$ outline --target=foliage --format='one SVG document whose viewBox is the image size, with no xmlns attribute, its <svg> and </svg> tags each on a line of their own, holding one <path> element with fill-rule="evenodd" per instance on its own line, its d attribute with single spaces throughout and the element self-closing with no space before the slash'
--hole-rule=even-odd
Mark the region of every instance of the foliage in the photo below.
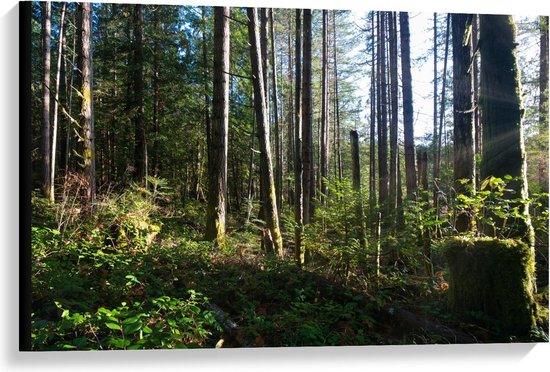
<svg viewBox="0 0 550 372">
<path fill-rule="evenodd" d="M 217 322 L 213 312 L 205 308 L 208 298 L 190 289 L 187 298 L 175 298 L 164 296 L 130 304 L 123 302 L 114 309 L 99 307 L 96 312 L 73 313 L 56 301 L 56 305 L 61 313 L 56 321 L 35 320 L 32 325 L 33 349 L 38 350 L 63 350 L 72 349 L 85 350 L 118 349 L 186 348 L 203 346 L 213 341 L 209 339 L 213 331 L 220 331 L 221 327 Z"/>
</svg>

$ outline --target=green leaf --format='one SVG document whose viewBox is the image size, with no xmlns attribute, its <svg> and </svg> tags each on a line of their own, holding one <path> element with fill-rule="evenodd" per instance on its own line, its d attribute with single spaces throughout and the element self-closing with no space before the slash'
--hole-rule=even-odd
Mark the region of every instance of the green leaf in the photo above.
<svg viewBox="0 0 550 372">
<path fill-rule="evenodd" d="M 139 321 L 140 317 L 139 315 L 137 316 L 131 317 L 124 320 L 122 322 L 123 325 L 127 325 L 135 323 Z"/>
<path fill-rule="evenodd" d="M 109 328 L 113 330 L 117 330 L 120 331 L 121 329 L 120 325 L 115 323 L 105 323 L 105 325 Z"/>
<path fill-rule="evenodd" d="M 142 326 L 142 322 L 138 321 L 138 322 L 126 325 L 124 328 L 124 332 L 128 334 L 131 334 L 136 332 L 140 330 Z"/>
</svg>

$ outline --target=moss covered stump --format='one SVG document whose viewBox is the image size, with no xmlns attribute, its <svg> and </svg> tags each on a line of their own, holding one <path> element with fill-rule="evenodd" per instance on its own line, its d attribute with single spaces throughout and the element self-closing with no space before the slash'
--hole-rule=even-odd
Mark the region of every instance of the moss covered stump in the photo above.
<svg viewBox="0 0 550 372">
<path fill-rule="evenodd" d="M 525 335 L 535 326 L 536 308 L 533 297 L 533 286 L 535 278 L 534 258 L 532 250 L 524 242 L 514 239 L 508 239 L 504 240 L 491 238 L 469 239 L 454 238 L 446 242 L 445 253 L 449 267 L 449 304 L 452 311 L 461 318 L 482 323 L 496 330 L 509 335 Z"/>
</svg>

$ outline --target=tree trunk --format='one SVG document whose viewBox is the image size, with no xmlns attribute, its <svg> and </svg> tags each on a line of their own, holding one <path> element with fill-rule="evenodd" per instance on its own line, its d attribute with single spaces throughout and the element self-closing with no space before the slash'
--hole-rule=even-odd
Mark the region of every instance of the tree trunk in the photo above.
<svg viewBox="0 0 550 372">
<path fill-rule="evenodd" d="M 271 236 L 273 243 L 273 248 L 279 256 L 283 257 L 282 237 L 279 228 L 279 224 L 271 156 L 268 126 L 266 101 L 263 80 L 263 69 L 259 42 L 260 38 L 257 28 L 257 12 L 256 8 L 247 8 L 247 13 L 249 21 L 248 27 L 250 48 L 250 53 L 253 76 L 254 94 L 255 109 L 260 150 L 260 176 L 264 181 L 266 198 L 264 203 L 266 224 Z"/>
<path fill-rule="evenodd" d="M 302 24 L 301 19 L 302 13 L 302 9 L 296 9 L 296 29 L 295 52 L 295 112 L 294 129 L 295 149 L 294 154 L 295 190 L 295 203 L 294 214 L 296 227 L 295 230 L 295 258 L 298 266 L 303 267 L 305 260 L 305 254 L 301 236 L 303 231 L 303 173 L 302 150 L 302 101 L 301 97 L 302 87 L 302 65 L 301 61 L 302 55 Z"/>
<path fill-rule="evenodd" d="M 391 225 L 395 229 L 397 212 L 397 196 L 398 192 L 397 187 L 398 157 L 398 72 L 397 49 L 397 37 L 396 12 L 388 12 L 389 34 L 390 77 L 390 98 L 391 110 L 390 133 L 390 166 L 389 189 L 389 204 L 391 219 Z"/>
<path fill-rule="evenodd" d="M 520 198 L 524 200 L 528 198 L 528 190 L 526 172 L 526 156 L 523 135 L 523 110 L 521 97 L 520 72 L 517 60 L 516 50 L 517 46 L 516 37 L 516 28 L 512 17 L 501 15 L 481 15 L 480 20 L 480 39 L 484 41 L 481 47 L 481 82 L 480 103 L 484 122 L 483 127 L 483 148 L 481 170 L 482 179 L 492 176 L 501 178 L 507 175 L 517 178 L 512 181 L 507 186 L 515 192 L 505 193 L 505 197 L 511 199 Z M 534 249 L 534 235 L 529 216 L 529 208 L 528 203 L 521 203 L 519 208 L 524 217 L 513 222 L 508 221 L 508 226 L 516 224 L 517 228 L 512 234 L 523 238 Z"/>
<path fill-rule="evenodd" d="M 407 12 L 400 12 L 401 57 L 402 79 L 403 85 L 402 89 L 403 99 L 403 117 L 404 137 L 405 159 L 405 174 L 407 195 L 412 195 L 416 190 L 417 186 L 416 179 L 415 156 L 413 105 L 412 81 L 410 55 L 410 43 L 409 16 Z"/>
<path fill-rule="evenodd" d="M 356 206 L 355 204 L 357 237 L 359 238 L 362 247 L 366 248 L 366 234 L 364 220 L 364 216 L 362 198 L 360 165 L 359 144 L 358 134 L 356 130 L 351 130 L 350 133 L 351 149 L 352 171 L 352 187 L 355 194 Z"/>
<path fill-rule="evenodd" d="M 319 143 L 320 151 L 320 165 L 321 187 L 321 202 L 325 205 L 328 192 L 327 182 L 328 178 L 329 156 L 328 152 L 329 130 L 329 103 L 328 80 L 328 10 L 322 10 L 323 20 L 322 63 L 322 102 L 321 125 L 321 142 Z"/>
<path fill-rule="evenodd" d="M 219 246 L 223 246 L 225 242 L 225 234 L 227 187 L 228 124 L 229 120 L 229 78 L 228 74 L 230 57 L 230 32 L 229 25 L 230 7 L 214 7 L 214 68 L 213 91 L 213 110 L 211 132 L 211 147 L 208 162 L 208 170 L 209 188 L 205 240 L 215 241 Z"/>
<path fill-rule="evenodd" d="M 542 16 L 539 18 L 540 38 L 540 52 L 539 63 L 540 67 L 539 86 L 539 92 L 540 96 L 539 101 L 539 124 L 540 128 L 548 128 L 548 120 L 549 110 L 548 101 L 549 63 L 549 16 Z"/>
<path fill-rule="evenodd" d="M 334 109 L 335 115 L 334 136 L 335 168 L 335 177 L 338 181 L 342 181 L 343 173 L 343 167 L 341 154 L 340 127 L 340 116 L 339 93 L 339 85 L 337 55 L 337 46 L 336 39 L 337 41 L 336 24 L 336 11 L 333 11 L 333 52 L 334 74 Z"/>
<path fill-rule="evenodd" d="M 474 14 L 472 24 L 472 48 L 474 51 L 473 59 L 471 65 L 473 77 L 474 121 L 475 147 L 475 155 L 481 157 L 482 145 L 482 137 L 481 122 L 479 106 L 479 54 L 477 50 L 479 43 L 479 16 Z M 480 178 L 479 163 L 476 163 L 476 184 L 480 184 Z"/>
<path fill-rule="evenodd" d="M 42 96 L 43 100 L 42 113 L 41 142 L 42 168 L 42 184 L 44 196 L 48 199 L 52 200 L 51 190 L 52 186 L 51 171 L 51 107 L 50 98 L 51 94 L 50 83 L 51 61 L 50 55 L 51 55 L 50 45 L 51 39 L 51 2 L 47 1 L 41 3 L 42 13 L 42 61 L 43 65 L 42 78 Z"/>
<path fill-rule="evenodd" d="M 59 26 L 58 49 L 58 53 L 56 75 L 56 82 L 54 104 L 53 123 L 52 136 L 51 157 L 50 180 L 50 190 L 49 194 L 50 200 L 53 203 L 55 199 L 54 187 L 55 181 L 56 156 L 57 148 L 57 137 L 58 117 L 58 113 L 60 94 L 59 95 L 61 77 L 62 63 L 62 59 L 64 27 L 64 22 L 66 7 L 66 3 L 62 3 L 61 13 Z"/>
<path fill-rule="evenodd" d="M 143 65 L 143 5 L 137 3 L 134 7 L 134 26 L 133 55 L 133 107 L 134 111 L 133 120 L 135 133 L 134 162 L 134 177 L 136 181 L 141 182 L 147 176 L 146 141 L 146 132 L 144 118 L 144 96 Z"/>
<path fill-rule="evenodd" d="M 469 67 L 472 56 L 472 36 L 467 34 L 467 29 L 471 26 L 473 15 L 465 14 L 452 14 L 453 64 L 453 111 L 454 133 L 454 186 L 457 193 L 471 196 L 468 190 L 475 190 L 475 145 L 474 122 L 473 79 L 473 75 Z M 465 232 L 471 230 L 473 214 L 471 210 L 457 210 L 455 226 L 458 232 Z M 461 181 L 463 179 L 467 179 L 471 189 Z"/>
<path fill-rule="evenodd" d="M 293 94 L 294 83 L 292 63 L 293 59 L 292 48 L 292 29 L 293 17 L 289 16 L 288 48 L 287 74 L 289 90 L 288 99 L 287 122 L 287 169 L 288 179 L 287 183 L 288 191 L 288 200 L 289 204 L 293 209 L 294 203 L 294 192 L 290 176 L 294 170 L 294 160 L 295 159 L 294 152 L 295 147 L 294 138 L 294 124 L 295 126 L 294 117 L 294 106 L 293 101 L 295 98 Z"/>
<path fill-rule="evenodd" d="M 385 57 L 386 53 L 385 42 L 386 38 L 385 27 L 385 12 L 378 12 L 378 76 L 379 84 L 377 89 L 378 115 L 378 158 L 379 180 L 379 205 L 385 211 L 383 214 L 383 221 L 387 216 L 387 211 L 386 204 L 388 197 L 388 150 L 387 127 L 387 98 L 386 59 Z"/>
<path fill-rule="evenodd" d="M 312 97 L 312 22 L 311 9 L 304 9 L 303 26 L 303 37 L 304 41 L 303 60 L 303 81 L 302 104 L 303 115 L 302 118 L 302 138 L 303 182 L 303 218 L 304 224 L 310 224 L 313 211 L 313 200 L 315 186 L 314 177 L 313 148 L 312 117 L 313 112 Z"/>
<path fill-rule="evenodd" d="M 154 177 L 157 177 L 159 172 L 159 151 L 160 143 L 159 139 L 160 123 L 160 103 L 159 80 L 159 57 L 160 49 L 159 36 L 161 32 L 160 28 L 159 11 L 160 7 L 153 10 L 153 25 L 154 29 L 153 54 L 153 83 L 152 81 L 153 89 L 153 145 L 151 157 L 151 168 Z"/>
<path fill-rule="evenodd" d="M 373 220 L 370 222 L 376 222 L 375 216 L 376 208 L 376 140 L 375 136 L 376 126 L 376 110 L 377 104 L 376 85 L 377 87 L 376 78 L 377 64 L 376 60 L 375 23 L 374 17 L 376 12 L 372 11 L 371 14 L 371 49 L 372 47 L 371 56 L 371 86 L 370 95 L 371 99 L 370 110 L 370 123 L 369 166 L 369 208 L 370 216 Z M 375 227 L 375 224 L 369 224 L 369 226 Z"/>
<path fill-rule="evenodd" d="M 283 169 L 281 138 L 281 133 L 279 119 L 278 89 L 276 69 L 277 60 L 276 59 L 276 50 L 275 37 L 273 13 L 273 8 L 269 12 L 270 37 L 271 41 L 271 66 L 272 72 L 271 76 L 272 84 L 272 101 L 273 107 L 274 129 L 275 151 L 275 184 L 277 204 L 279 208 L 279 214 L 282 206 Z"/>
<path fill-rule="evenodd" d="M 80 116 L 79 124 L 82 129 L 83 151 L 82 158 L 84 175 L 87 181 L 86 197 L 92 212 L 95 199 L 96 189 L 95 155 L 95 137 L 93 107 L 93 96 L 92 92 L 93 82 L 92 65 L 93 67 L 92 54 L 92 8 L 91 3 L 78 3 L 79 27 L 78 34 L 80 51 L 79 49 L 78 71 L 80 71 Z"/>
</svg>

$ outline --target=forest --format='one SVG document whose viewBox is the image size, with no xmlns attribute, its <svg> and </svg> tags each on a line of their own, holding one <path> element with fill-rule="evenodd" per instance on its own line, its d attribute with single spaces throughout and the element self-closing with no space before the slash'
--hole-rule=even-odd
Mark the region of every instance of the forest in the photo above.
<svg viewBox="0 0 550 372">
<path fill-rule="evenodd" d="M 28 116 L 30 185 L 31 350 L 114 350 L 255 347 L 548 342 L 548 142 L 548 16 L 525 16 L 306 9 L 254 8 L 108 3 L 31 1 L 20 22 L 28 29 L 29 88 Z"/>
</svg>

